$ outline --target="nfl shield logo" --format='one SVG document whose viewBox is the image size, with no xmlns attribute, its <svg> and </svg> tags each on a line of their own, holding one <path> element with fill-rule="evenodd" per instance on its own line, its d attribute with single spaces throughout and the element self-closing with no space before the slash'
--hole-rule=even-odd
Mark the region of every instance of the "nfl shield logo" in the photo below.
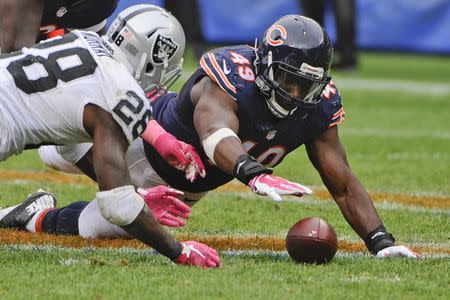
<svg viewBox="0 0 450 300">
<path fill-rule="evenodd" d="M 59 18 L 62 18 L 67 12 L 68 11 L 66 7 L 60 7 L 60 9 L 56 12 L 56 16 Z"/>
<path fill-rule="evenodd" d="M 270 130 L 266 136 L 266 139 L 269 140 L 273 139 L 275 136 L 277 132 L 276 130 L 271 130 L 271 132 Z"/>
<path fill-rule="evenodd" d="M 154 44 L 152 55 L 153 61 L 157 64 L 161 64 L 166 59 L 168 60 L 174 55 L 178 48 L 178 44 L 174 42 L 171 38 L 166 37 L 159 34 Z"/>
</svg>

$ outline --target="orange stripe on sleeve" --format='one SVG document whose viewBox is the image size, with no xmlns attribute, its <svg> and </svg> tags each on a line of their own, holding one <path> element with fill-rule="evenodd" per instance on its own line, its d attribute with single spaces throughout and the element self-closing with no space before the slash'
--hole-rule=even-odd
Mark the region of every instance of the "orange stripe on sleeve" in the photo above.
<svg viewBox="0 0 450 300">
<path fill-rule="evenodd" d="M 219 75 L 220 77 L 227 87 L 235 93 L 236 93 L 236 89 L 229 81 L 226 76 L 223 72 L 218 63 L 215 57 L 212 53 L 208 53 L 208 56 L 214 68 Z"/>
<path fill-rule="evenodd" d="M 214 73 L 211 70 L 207 64 L 203 56 L 200 61 L 200 64 L 203 69 L 214 82 L 216 82 L 217 85 L 228 94 L 235 100 L 236 100 L 235 96 L 230 94 L 222 85 L 218 80 Z"/>
</svg>

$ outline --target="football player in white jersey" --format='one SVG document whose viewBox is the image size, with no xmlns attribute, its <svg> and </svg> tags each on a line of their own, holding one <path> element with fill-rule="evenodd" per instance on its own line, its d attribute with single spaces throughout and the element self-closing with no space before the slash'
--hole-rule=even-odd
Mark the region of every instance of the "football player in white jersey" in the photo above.
<svg viewBox="0 0 450 300">
<path fill-rule="evenodd" d="M 196 265 L 205 268 L 220 267 L 220 258 L 215 250 L 205 245 L 193 241 L 179 242 L 163 229 L 131 182 L 125 159 L 125 153 L 130 143 L 140 136 L 157 147 L 160 154 L 173 165 L 191 173 L 202 173 L 203 167 L 193 148 L 177 140 L 151 119 L 151 108 L 144 92 L 160 91 L 158 87 L 150 89 L 150 83 L 175 77 L 180 72 L 184 41 L 184 36 L 181 44 L 157 31 L 163 23 L 179 33 L 183 31 L 174 17 L 162 9 L 152 5 L 135 5 L 122 12 L 114 23 L 108 36 L 103 38 L 92 32 L 77 31 L 45 41 L 30 48 L 24 48 L 20 51 L 0 56 L 0 130 L 2 137 L 0 144 L 0 160 L 5 160 L 11 155 L 45 144 L 70 145 L 92 141 L 92 162 L 99 188 L 96 198 L 101 215 L 109 222 L 118 226 L 178 264 Z M 0 227 L 25 227 L 31 218 L 39 218 L 36 212 L 40 206 L 51 207 L 55 201 L 51 194 L 41 192 L 29 197 L 26 201 L 0 216 Z M 163 198 L 171 193 L 163 193 Z"/>
<path fill-rule="evenodd" d="M 50 1 L 42 0 L 0 0 L 0 46 L 1 52 L 5 53 L 19 50 L 23 47 L 29 47 L 33 45 L 38 41 L 56 36 L 75 29 L 97 32 L 99 35 L 103 35 L 106 31 L 107 18 L 114 12 L 118 4 L 119 0 L 86 1 L 74 0 L 54 0 Z"/>
</svg>

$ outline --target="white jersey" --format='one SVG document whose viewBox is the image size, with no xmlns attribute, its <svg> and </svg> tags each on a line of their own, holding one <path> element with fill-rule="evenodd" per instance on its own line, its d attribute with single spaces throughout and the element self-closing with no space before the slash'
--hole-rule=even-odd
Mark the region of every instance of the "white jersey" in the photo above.
<svg viewBox="0 0 450 300">
<path fill-rule="evenodd" d="M 19 154 L 28 146 L 46 144 L 65 145 L 91 141 L 92 140 L 83 125 L 84 106 L 90 103 L 94 104 L 111 113 L 130 143 L 142 133 L 151 115 L 150 105 L 139 85 L 123 65 L 113 59 L 102 43 L 101 38 L 93 32 L 75 31 L 68 34 L 45 41 L 30 48 L 24 48 L 20 51 L 9 54 L 0 55 L 0 161 L 14 154 Z"/>
</svg>

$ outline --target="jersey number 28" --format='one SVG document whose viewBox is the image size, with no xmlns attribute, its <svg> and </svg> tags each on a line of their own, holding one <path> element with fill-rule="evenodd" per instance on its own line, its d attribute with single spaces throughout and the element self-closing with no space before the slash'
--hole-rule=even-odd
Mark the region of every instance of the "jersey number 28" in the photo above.
<svg viewBox="0 0 450 300">
<path fill-rule="evenodd" d="M 68 82 L 94 73 L 97 65 L 93 57 L 87 49 L 77 47 L 75 48 L 68 48 L 49 53 L 47 59 L 41 56 L 27 55 L 17 60 L 11 62 L 6 68 L 12 76 L 18 88 L 27 94 L 42 92 L 55 88 L 60 80 L 64 82 Z M 78 38 L 75 34 L 69 34 L 61 38 L 53 41 L 41 43 L 33 47 L 35 49 L 47 49 L 55 46 L 72 42 Z M 23 55 L 20 51 L 12 55 Z"/>
</svg>

